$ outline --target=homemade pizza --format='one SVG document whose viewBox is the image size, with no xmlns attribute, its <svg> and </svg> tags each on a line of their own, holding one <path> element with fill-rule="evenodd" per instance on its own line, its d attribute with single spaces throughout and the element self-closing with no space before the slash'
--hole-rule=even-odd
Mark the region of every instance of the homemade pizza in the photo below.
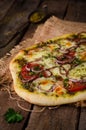
<svg viewBox="0 0 86 130">
<path fill-rule="evenodd" d="M 21 97 L 30 103 L 42 106 L 54 106 L 64 104 L 72 103 L 83 100 L 86 100 L 86 32 L 81 32 L 83 33 L 72 34 L 68 34 L 54 39 L 48 40 L 48 41 L 36 44 L 33 46 L 21 51 L 11 60 L 10 65 L 10 69 L 12 76 L 13 80 L 13 84 L 15 92 Z"/>
</svg>

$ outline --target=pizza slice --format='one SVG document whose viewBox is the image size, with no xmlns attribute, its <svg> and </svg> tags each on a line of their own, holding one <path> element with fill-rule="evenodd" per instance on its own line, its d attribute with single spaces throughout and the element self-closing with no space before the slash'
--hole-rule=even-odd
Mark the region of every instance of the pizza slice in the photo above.
<svg viewBox="0 0 86 130">
<path fill-rule="evenodd" d="M 27 101 L 33 104 L 36 104 L 42 106 L 54 106 L 64 104 L 72 103 L 86 99 L 86 32 L 81 32 L 83 33 L 74 34 L 70 34 L 66 35 L 40 43 L 21 51 L 14 57 L 10 63 L 10 71 L 12 75 L 14 89 L 18 95 Z"/>
</svg>

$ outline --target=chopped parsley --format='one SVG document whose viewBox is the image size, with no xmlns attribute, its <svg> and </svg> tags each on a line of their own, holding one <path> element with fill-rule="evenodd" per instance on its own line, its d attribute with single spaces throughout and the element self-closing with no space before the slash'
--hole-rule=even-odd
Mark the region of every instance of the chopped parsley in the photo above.
<svg viewBox="0 0 86 130">
<path fill-rule="evenodd" d="M 35 72 L 31 71 L 28 73 L 27 72 L 28 76 L 30 75 L 31 76 L 35 75 Z"/>
<path fill-rule="evenodd" d="M 67 88 L 69 85 L 69 79 L 67 78 L 65 78 L 63 82 L 65 88 Z"/>
<path fill-rule="evenodd" d="M 31 82 L 25 82 L 24 84 L 23 82 L 23 87 L 31 92 L 34 92 L 34 90 L 35 84 L 34 86 L 33 82 L 31 86 Z"/>
<path fill-rule="evenodd" d="M 27 62 L 24 58 L 18 58 L 20 59 L 16 59 L 15 62 L 17 62 L 20 66 L 20 67 L 24 66 Z"/>
<path fill-rule="evenodd" d="M 34 66 L 34 70 L 37 71 L 39 71 L 41 69 L 40 66 Z"/>
<path fill-rule="evenodd" d="M 52 57 L 54 57 L 49 53 L 45 55 L 44 58 L 46 59 Z"/>
<path fill-rule="evenodd" d="M 23 116 L 17 112 L 12 108 L 9 108 L 5 114 L 4 116 L 6 121 L 9 123 L 13 123 L 22 121 L 23 120 Z"/>
<path fill-rule="evenodd" d="M 80 59 L 76 58 L 73 60 L 73 65 L 78 65 L 82 63 L 82 61 Z"/>
</svg>

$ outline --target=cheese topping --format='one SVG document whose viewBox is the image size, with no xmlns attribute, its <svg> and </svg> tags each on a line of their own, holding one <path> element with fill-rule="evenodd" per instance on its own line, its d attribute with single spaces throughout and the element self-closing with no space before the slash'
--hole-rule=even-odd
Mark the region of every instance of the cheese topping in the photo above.
<svg viewBox="0 0 86 130">
<path fill-rule="evenodd" d="M 86 45 L 83 45 L 79 46 L 76 50 L 76 57 L 84 61 L 86 61 Z"/>
<path fill-rule="evenodd" d="M 84 44 L 77 44 L 77 42 L 76 41 L 72 39 L 72 40 L 64 38 L 63 39 L 59 39 L 49 43 L 50 42 L 45 42 L 47 43 L 42 46 L 40 45 L 35 48 L 36 49 L 29 50 L 27 54 L 23 55 L 23 57 L 29 64 L 30 62 L 35 64 L 38 65 L 38 69 L 37 66 L 36 66 L 31 69 L 30 67 L 28 71 L 28 67 L 24 68 L 23 72 L 22 73 L 24 80 L 26 79 L 28 83 L 30 81 L 35 91 L 40 92 L 48 92 L 53 93 L 59 95 L 61 95 L 69 91 L 65 88 L 64 81 L 66 79 L 68 78 L 68 81 L 66 80 L 66 86 L 70 87 L 69 82 L 70 79 L 73 79 L 78 81 L 84 78 L 86 81 L 86 45 Z M 33 78 L 31 77 L 32 75 L 33 77 Z M 40 66 L 42 67 L 39 67 Z"/>
<path fill-rule="evenodd" d="M 86 79 L 86 63 L 83 63 L 77 66 L 71 70 L 70 70 L 69 74 L 69 78 L 80 80 L 85 77 Z"/>
</svg>

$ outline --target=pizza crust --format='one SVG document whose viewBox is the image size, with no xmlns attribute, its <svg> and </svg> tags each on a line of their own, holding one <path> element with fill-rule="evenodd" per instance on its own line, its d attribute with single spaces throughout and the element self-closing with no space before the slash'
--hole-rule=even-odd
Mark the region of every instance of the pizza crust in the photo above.
<svg viewBox="0 0 86 130">
<path fill-rule="evenodd" d="M 61 97 L 63 96 L 58 97 L 45 95 L 44 94 L 32 93 L 28 91 L 25 91 L 25 89 L 20 89 L 18 86 L 17 88 L 14 84 L 14 88 L 16 92 L 20 97 L 33 104 L 39 105 L 42 106 L 53 106 L 65 104 L 73 103 L 79 101 L 85 100 L 86 98 L 86 91 L 84 92 L 80 92 L 75 95 L 72 96 L 71 94 L 71 96 L 67 95 L 65 96 L 67 97 Z"/>
<path fill-rule="evenodd" d="M 33 104 L 36 104 L 42 106 L 54 106 L 58 105 L 65 104 L 73 103 L 78 101 L 85 100 L 86 98 L 86 90 L 80 92 L 76 92 L 76 94 L 66 94 L 62 96 L 61 94 L 61 96 L 51 95 L 47 95 L 43 93 L 35 92 L 31 92 L 28 90 L 22 87 L 21 82 L 17 74 L 15 74 L 19 71 L 18 64 L 15 63 L 15 60 L 18 58 L 22 57 L 24 55 L 24 51 L 21 51 L 11 60 L 10 65 L 10 71 L 12 75 L 13 80 L 13 84 L 15 92 L 22 98 L 29 102 Z M 72 34 L 68 34 L 54 39 L 53 40 L 57 39 L 62 38 L 70 37 Z M 32 47 L 32 49 L 36 47 L 38 45 L 36 45 L 29 48 L 30 50 Z M 43 42 L 42 44 L 44 44 Z"/>
<path fill-rule="evenodd" d="M 71 95 L 71 96 L 68 94 L 67 94 L 64 96 L 59 96 L 61 97 L 47 95 L 40 93 L 36 93 L 36 92 L 34 93 L 27 90 L 23 88 L 22 87 L 17 78 L 16 79 L 15 70 L 13 70 L 13 67 L 11 66 L 12 68 L 9 69 L 11 69 L 11 73 L 13 77 L 14 81 L 13 85 L 14 87 L 14 89 L 19 96 L 29 102 L 33 104 L 36 104 L 42 106 L 54 106 L 64 104 L 75 103 L 73 102 L 81 101 L 86 99 L 86 91 L 81 92 L 77 92 L 75 95 Z"/>
</svg>

